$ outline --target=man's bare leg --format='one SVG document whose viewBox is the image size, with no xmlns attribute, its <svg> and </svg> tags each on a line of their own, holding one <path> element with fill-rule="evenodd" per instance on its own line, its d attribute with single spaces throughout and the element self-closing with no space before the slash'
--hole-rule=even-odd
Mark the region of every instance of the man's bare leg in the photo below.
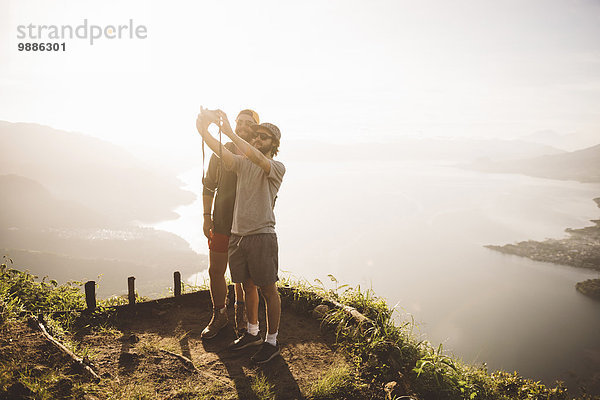
<svg viewBox="0 0 600 400">
<path fill-rule="evenodd" d="M 228 323 L 228 319 L 225 306 L 227 290 L 224 275 L 227 264 L 228 254 L 210 251 L 209 256 L 209 266 L 210 289 L 213 306 L 213 315 L 211 320 L 201 333 L 202 339 L 210 339 L 216 336 Z"/>
<path fill-rule="evenodd" d="M 247 325 L 248 321 L 246 315 L 246 309 L 245 305 L 243 288 L 241 283 L 235 283 L 235 303 L 234 307 L 235 317 L 235 330 L 237 335 L 240 336 L 247 330 Z"/>
<path fill-rule="evenodd" d="M 220 310 L 226 305 L 227 287 L 225 277 L 225 273 L 227 266 L 228 258 L 228 254 L 218 252 L 210 251 L 210 260 L 209 271 L 211 296 L 214 308 Z M 245 313 L 244 298 L 244 293 L 241 283 L 235 283 L 235 302 L 239 303 L 239 309 L 237 303 L 235 306 L 235 328 L 238 335 L 247 329 L 247 321 Z"/>
<path fill-rule="evenodd" d="M 227 288 L 225 278 L 225 274 L 228 258 L 228 254 L 211 251 L 209 253 L 209 260 L 210 264 L 209 266 L 210 288 L 212 302 L 215 309 L 219 309 L 225 306 L 226 302 Z"/>
<path fill-rule="evenodd" d="M 226 304 L 227 287 L 225 277 L 228 259 L 228 254 L 218 252 L 210 251 L 210 261 L 209 270 L 210 284 L 211 298 L 213 302 L 213 307 L 220 308 Z M 235 302 L 244 303 L 244 292 L 241 283 L 235 283 Z"/>
<path fill-rule="evenodd" d="M 257 288 L 252 279 L 248 278 L 242 285 L 244 292 L 247 317 L 248 318 L 247 331 L 240 337 L 231 344 L 230 349 L 235 351 L 252 346 L 262 345 L 263 341 L 259 334 L 258 317 L 258 309 L 259 301 Z"/>
<path fill-rule="evenodd" d="M 244 302 L 244 292 L 241 283 L 235 283 L 235 301 L 240 303 Z"/>
<path fill-rule="evenodd" d="M 259 300 L 258 295 L 257 288 L 252 279 L 248 278 L 243 284 L 243 288 L 247 314 L 248 322 L 254 325 L 258 325 L 258 308 Z"/>
<path fill-rule="evenodd" d="M 267 330 L 268 334 L 277 334 L 280 321 L 281 309 L 281 302 L 277 287 L 275 283 L 261 287 L 261 292 L 263 297 L 265 301 L 267 314 Z"/>
<path fill-rule="evenodd" d="M 267 322 L 267 332 L 265 340 L 259 351 L 252 356 L 251 360 L 259 364 L 264 364 L 280 354 L 280 349 L 277 340 L 278 330 L 281 312 L 281 300 L 276 286 L 274 283 L 269 285 L 261 286 L 261 292 L 266 304 Z"/>
</svg>

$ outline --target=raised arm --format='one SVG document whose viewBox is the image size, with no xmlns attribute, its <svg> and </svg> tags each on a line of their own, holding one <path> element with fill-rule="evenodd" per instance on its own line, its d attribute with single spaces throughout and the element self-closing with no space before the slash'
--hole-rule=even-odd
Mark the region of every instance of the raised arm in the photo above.
<svg viewBox="0 0 600 400">
<path fill-rule="evenodd" d="M 212 216 L 212 210 L 215 193 L 218 183 L 218 177 L 220 173 L 218 165 L 218 158 L 211 155 L 208 168 L 206 172 L 206 175 L 203 181 L 203 214 L 204 220 L 203 227 L 203 231 L 206 237 L 210 240 L 210 232 L 214 227 Z"/>
<path fill-rule="evenodd" d="M 199 133 L 204 139 L 206 143 L 217 156 L 221 156 L 226 169 L 232 169 L 234 162 L 234 154 L 213 137 L 208 130 L 209 125 L 217 120 L 212 118 L 213 112 L 204 109 L 197 117 L 196 126 Z"/>
<path fill-rule="evenodd" d="M 268 157 L 267 157 L 260 151 L 251 145 L 246 141 L 237 135 L 232 129 L 230 125 L 226 114 L 221 110 L 216 110 L 216 114 L 221 117 L 223 122 L 222 129 L 223 133 L 229 137 L 233 142 L 248 159 L 263 169 L 268 174 L 270 173 L 271 163 Z"/>
</svg>

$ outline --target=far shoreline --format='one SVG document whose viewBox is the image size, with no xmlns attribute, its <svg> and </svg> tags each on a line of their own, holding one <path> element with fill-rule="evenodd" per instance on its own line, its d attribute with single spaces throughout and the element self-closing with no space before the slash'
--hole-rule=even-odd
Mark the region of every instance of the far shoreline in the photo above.
<svg viewBox="0 0 600 400">
<path fill-rule="evenodd" d="M 515 255 L 528 258 L 536 261 L 547 262 L 560 265 L 566 265 L 600 272 L 600 219 L 591 221 L 594 225 L 576 229 L 570 228 L 564 229 L 570 236 L 562 239 L 548 239 L 542 242 L 530 240 L 501 246 L 495 245 L 488 245 L 484 247 L 507 254 Z M 590 279 L 576 284 L 576 291 L 600 301 L 600 279 Z M 600 208 L 600 197 L 592 199 Z"/>
</svg>

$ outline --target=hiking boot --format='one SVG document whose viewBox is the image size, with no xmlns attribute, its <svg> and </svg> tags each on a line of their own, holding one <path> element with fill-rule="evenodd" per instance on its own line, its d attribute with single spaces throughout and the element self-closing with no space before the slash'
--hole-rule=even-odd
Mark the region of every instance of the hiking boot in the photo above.
<svg viewBox="0 0 600 400">
<path fill-rule="evenodd" d="M 231 344 L 229 348 L 235 351 L 243 349 L 251 346 L 255 346 L 260 345 L 263 341 L 260 334 L 254 335 L 249 334 L 246 330 L 241 337 L 237 339 Z"/>
<path fill-rule="evenodd" d="M 216 336 L 220 331 L 222 329 L 227 325 L 228 321 L 228 317 L 226 312 L 221 312 L 220 310 L 214 309 L 213 312 L 213 317 L 209 323 L 204 329 L 201 334 L 201 339 L 210 339 Z"/>
<path fill-rule="evenodd" d="M 237 303 L 236 301 L 235 308 L 235 330 L 238 337 L 242 337 L 243 333 L 247 331 L 247 325 L 248 321 L 247 321 L 245 305 L 244 303 Z"/>
<path fill-rule="evenodd" d="M 258 364 L 266 363 L 275 357 L 280 354 L 279 343 L 274 346 L 269 343 L 264 342 L 261 347 L 259 351 L 251 357 L 252 361 Z"/>
</svg>

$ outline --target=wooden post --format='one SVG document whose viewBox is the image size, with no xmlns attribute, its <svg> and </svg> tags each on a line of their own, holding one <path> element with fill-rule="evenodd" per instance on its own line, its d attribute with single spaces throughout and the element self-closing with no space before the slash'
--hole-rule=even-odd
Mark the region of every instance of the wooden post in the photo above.
<svg viewBox="0 0 600 400">
<path fill-rule="evenodd" d="M 181 275 L 179 271 L 175 271 L 174 274 L 174 296 L 176 297 L 181 296 Z"/>
<path fill-rule="evenodd" d="M 85 283 L 85 289 L 86 303 L 88 310 L 94 310 L 96 307 L 95 285 L 95 281 L 89 281 Z"/>
<path fill-rule="evenodd" d="M 136 300 L 135 291 L 135 277 L 131 276 L 133 277 L 128 277 L 128 295 L 129 305 L 134 305 Z"/>
</svg>

